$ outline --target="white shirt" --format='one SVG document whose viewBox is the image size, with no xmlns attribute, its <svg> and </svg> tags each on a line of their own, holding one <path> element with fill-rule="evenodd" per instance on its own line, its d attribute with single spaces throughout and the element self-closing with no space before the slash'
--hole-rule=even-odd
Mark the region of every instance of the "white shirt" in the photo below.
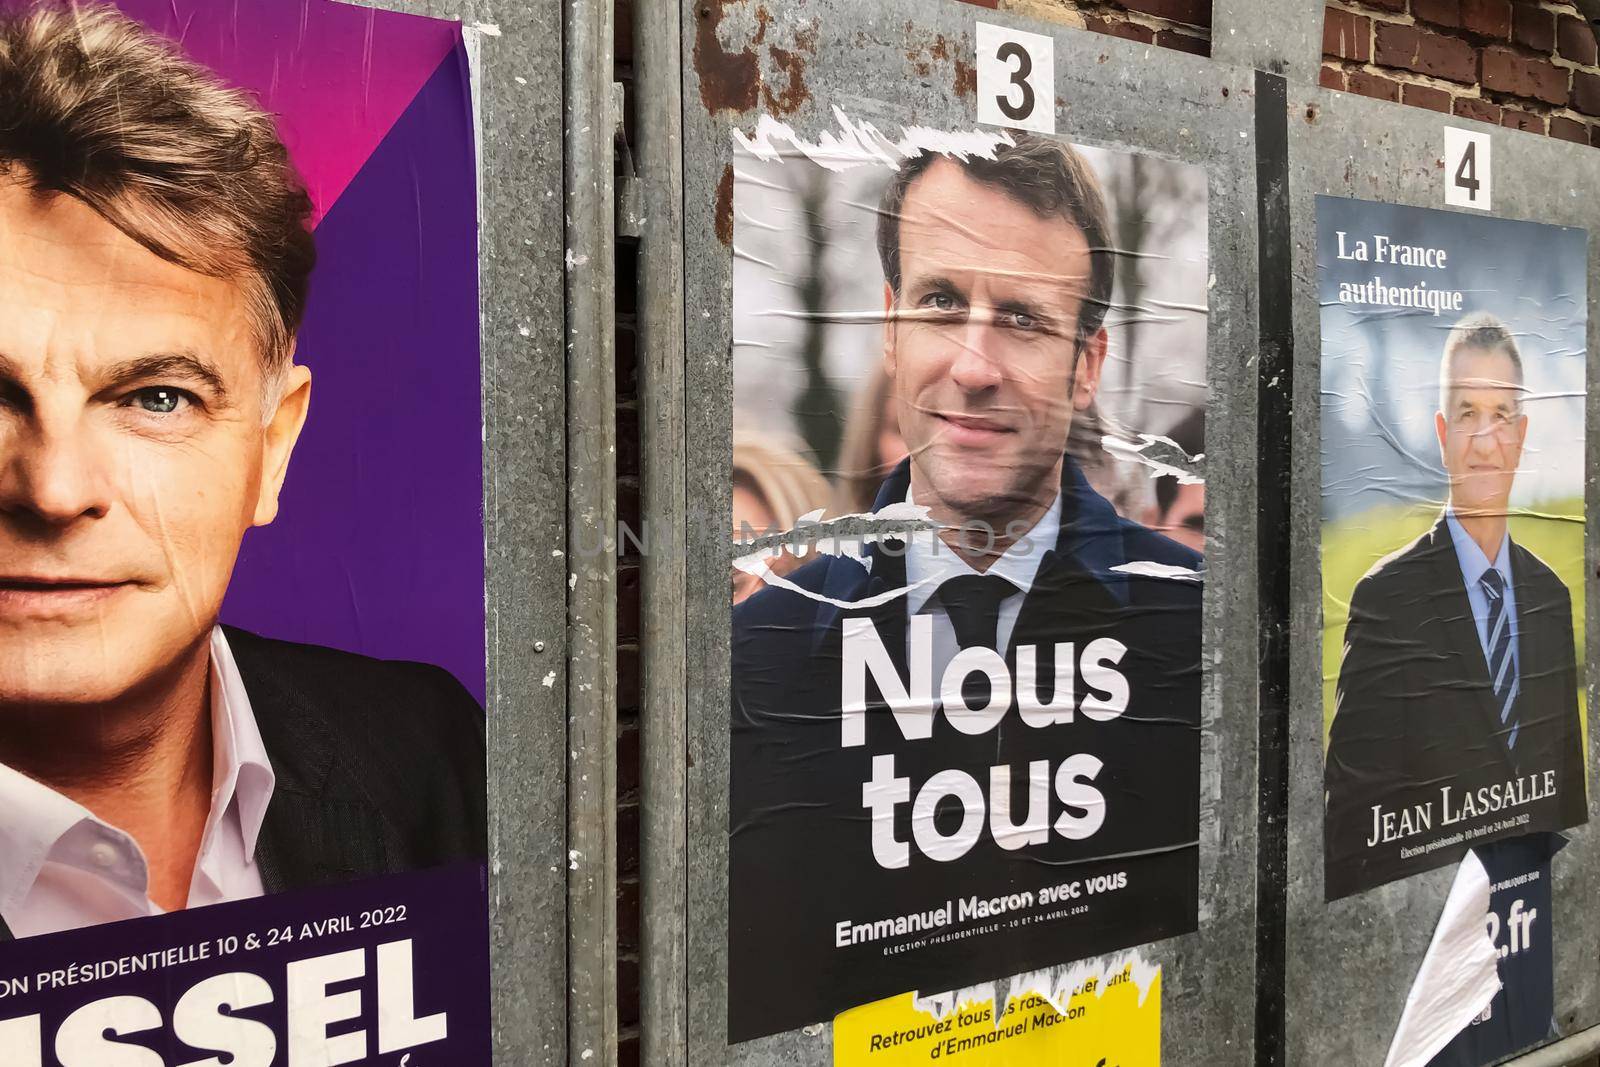
<svg viewBox="0 0 1600 1067">
<path fill-rule="evenodd" d="M 101 820 L 72 799 L 0 763 L 0 915 L 18 938 L 163 913 L 148 895 L 148 866 L 142 850 L 128 834 Z M 203 833 L 186 905 L 190 908 L 263 895 L 264 889 L 255 858 L 256 843 L 276 781 L 236 665 L 220 627 L 212 629 L 210 695 L 214 750 L 212 804 Z"/>
<path fill-rule="evenodd" d="M 960 648 L 955 629 L 941 600 L 935 596 L 941 583 L 958 576 L 984 574 L 1006 579 L 1020 591 L 1003 599 L 997 613 L 997 650 L 1004 657 L 1024 600 L 1033 583 L 1045 554 L 1055 549 L 1060 533 L 1062 505 L 1059 492 L 1045 513 L 1031 529 L 994 560 L 985 572 L 976 571 L 933 532 L 912 535 L 905 544 L 906 583 L 913 588 L 906 598 L 908 615 L 931 614 L 932 622 L 933 677 L 936 686 Z M 974 531 L 967 542 L 979 548 L 984 542 Z M 914 503 L 909 488 L 906 503 Z"/>
</svg>

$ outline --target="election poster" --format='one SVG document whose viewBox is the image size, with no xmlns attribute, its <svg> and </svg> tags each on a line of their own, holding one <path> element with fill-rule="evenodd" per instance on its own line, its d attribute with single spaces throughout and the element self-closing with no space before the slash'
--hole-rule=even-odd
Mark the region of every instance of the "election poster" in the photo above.
<svg viewBox="0 0 1600 1067">
<path fill-rule="evenodd" d="M 1584 475 L 1587 235 L 1580 229 L 1319 196 L 1317 204 L 1317 261 L 1321 309 L 1323 669 L 1325 761 L 1325 893 L 1330 900 L 1459 861 L 1468 850 L 1505 838 L 1569 827 L 1587 819 L 1584 716 Z"/>
<path fill-rule="evenodd" d="M 1479 1067 L 1500 1061 L 1514 1053 L 1556 1037 L 1553 955 L 1554 900 L 1551 883 L 1552 858 L 1566 843 L 1561 834 L 1538 833 L 1489 843 L 1474 850 L 1490 881 L 1489 911 L 1482 922 L 1494 947 L 1499 988 L 1490 1004 L 1429 1061 L 1429 1067 Z"/>
<path fill-rule="evenodd" d="M 733 570 L 728 1025 L 732 1042 L 793 1029 L 884 998 L 957 989 L 1184 934 L 1197 928 L 1208 250 L 1203 169 L 1019 132 L 909 130 L 893 137 L 839 113 L 841 129 L 814 141 L 769 118 L 736 136 L 733 172 Z"/>
<path fill-rule="evenodd" d="M 484 596 L 475 147 L 470 71 L 462 25 L 324 0 L 118 0 L 116 4 L 0 1 L 0 812 L 0 1047 L 7 1067 L 147 1067 L 154 1064 L 488 1063 Z"/>
</svg>

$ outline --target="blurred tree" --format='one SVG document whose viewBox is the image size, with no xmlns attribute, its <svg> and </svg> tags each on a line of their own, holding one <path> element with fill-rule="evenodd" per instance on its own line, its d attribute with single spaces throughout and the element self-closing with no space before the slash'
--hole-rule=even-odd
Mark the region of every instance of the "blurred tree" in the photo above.
<svg viewBox="0 0 1600 1067">
<path fill-rule="evenodd" d="M 814 456 L 820 471 L 834 471 L 842 435 L 845 415 L 844 400 L 824 371 L 828 290 L 825 272 L 825 261 L 830 239 L 826 209 L 830 194 L 829 174 L 818 167 L 799 168 L 799 201 L 806 239 L 804 267 L 797 281 L 804 331 L 799 350 L 805 383 L 795 403 L 795 417 L 801 434 Z"/>
</svg>

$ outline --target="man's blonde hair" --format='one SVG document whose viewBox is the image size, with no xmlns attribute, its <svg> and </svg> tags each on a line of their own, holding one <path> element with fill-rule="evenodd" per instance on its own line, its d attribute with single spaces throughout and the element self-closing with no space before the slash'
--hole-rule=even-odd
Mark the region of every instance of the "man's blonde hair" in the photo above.
<svg viewBox="0 0 1600 1067">
<path fill-rule="evenodd" d="M 213 72 L 183 56 L 174 43 L 104 5 L 51 0 L 0 13 L 0 177 L 22 183 L 37 196 L 68 195 L 83 202 L 123 233 L 165 260 L 204 275 L 235 280 L 243 289 L 269 383 L 288 361 L 304 312 L 315 250 L 308 224 L 312 205 L 269 116 L 249 95 L 226 86 Z"/>
</svg>

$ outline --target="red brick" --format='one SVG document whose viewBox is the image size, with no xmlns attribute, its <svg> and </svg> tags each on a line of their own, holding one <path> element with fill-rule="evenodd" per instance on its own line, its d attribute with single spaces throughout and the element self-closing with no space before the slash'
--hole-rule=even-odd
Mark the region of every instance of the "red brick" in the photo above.
<svg viewBox="0 0 1600 1067">
<path fill-rule="evenodd" d="M 1573 71 L 1572 76 L 1572 85 L 1571 102 L 1573 107 L 1589 115 L 1600 116 L 1600 76 L 1583 71 Z"/>
<path fill-rule="evenodd" d="M 1594 65 L 1597 61 L 1597 44 L 1594 31 L 1585 20 L 1571 15 L 1561 15 L 1558 20 L 1557 35 L 1558 54 L 1563 58 L 1582 65 Z"/>
<path fill-rule="evenodd" d="M 619 641 L 637 640 L 640 624 L 640 581 L 637 567 L 619 568 L 617 575 L 617 637 Z M 584 544 L 592 546 L 598 540 L 599 534 L 591 530 L 584 530 L 582 534 Z"/>
<path fill-rule="evenodd" d="M 1467 42 L 1431 32 L 1420 27 L 1378 22 L 1376 33 L 1376 61 L 1380 66 L 1396 67 L 1449 80 L 1471 84 L 1477 80 L 1477 51 Z"/>
<path fill-rule="evenodd" d="M 1200 56 L 1209 56 L 1209 39 L 1164 29 L 1156 32 L 1154 40 L 1158 46 L 1186 52 Z"/>
<path fill-rule="evenodd" d="M 1591 146 L 1600 147 L 1600 125 L 1592 125 L 1589 127 L 1591 141 L 1590 139 Z"/>
<path fill-rule="evenodd" d="M 1511 0 L 1461 0 L 1462 28 L 1473 34 L 1498 40 L 1511 40 L 1513 30 Z"/>
<path fill-rule="evenodd" d="M 1515 96 L 1532 99 L 1555 105 L 1566 104 L 1569 94 L 1569 72 L 1544 59 L 1524 56 L 1502 47 L 1491 47 L 1484 50 L 1482 84 L 1485 88 Z"/>
<path fill-rule="evenodd" d="M 617 960 L 617 1022 L 619 1026 L 630 1026 L 638 1023 L 640 1012 L 640 965 L 637 959 L 623 957 Z"/>
<path fill-rule="evenodd" d="M 1541 134 L 1546 132 L 1545 121 L 1543 117 L 1535 114 L 1509 108 L 1502 110 L 1501 125 L 1513 129 Z"/>
<path fill-rule="evenodd" d="M 1517 43 L 1540 53 L 1548 54 L 1554 51 L 1556 18 L 1554 13 L 1546 9 L 1534 6 L 1525 0 L 1513 9 L 1513 28 L 1512 39 Z"/>
<path fill-rule="evenodd" d="M 616 785 L 618 796 L 636 800 L 641 783 L 641 739 L 637 723 L 618 728 L 616 744 L 616 758 L 617 764 Z"/>
<path fill-rule="evenodd" d="M 1411 11 L 1415 18 L 1436 25 L 1451 28 L 1460 28 L 1462 24 L 1461 0 L 1412 0 Z"/>
<path fill-rule="evenodd" d="M 1421 107 L 1446 114 L 1450 114 L 1451 98 L 1449 93 L 1433 87 L 1413 84 L 1405 84 L 1402 89 L 1402 102 L 1409 105 Z"/>
<path fill-rule="evenodd" d="M 1473 97 L 1458 97 L 1453 100 L 1454 114 L 1461 117 L 1498 125 L 1501 120 L 1501 108 L 1492 102 Z"/>
<path fill-rule="evenodd" d="M 1512 32 L 1512 15 L 1510 0 L 1412 0 L 1411 12 L 1417 19 L 1443 27 L 1464 30 L 1470 33 L 1499 40 L 1509 40 Z"/>
<path fill-rule="evenodd" d="M 1127 9 L 1155 16 L 1164 19 L 1196 26 L 1211 26 L 1211 0 L 1122 0 L 1121 6 Z"/>
<path fill-rule="evenodd" d="M 1152 43 L 1154 35 L 1152 30 L 1140 25 L 1124 21 L 1114 20 L 1089 14 L 1085 19 L 1086 28 L 1092 31 L 1142 43 Z"/>
<path fill-rule="evenodd" d="M 1319 76 L 1319 84 L 1324 88 L 1341 91 L 1345 90 L 1345 79 L 1343 71 L 1339 68 L 1325 63 L 1321 69 Z"/>
<path fill-rule="evenodd" d="M 1589 144 L 1589 125 L 1565 116 L 1551 116 L 1549 120 L 1549 136 L 1582 144 Z"/>
<path fill-rule="evenodd" d="M 1371 22 L 1369 18 L 1338 9 L 1329 8 L 1326 12 L 1323 29 L 1323 55 L 1364 63 L 1370 61 L 1372 39 Z"/>
<path fill-rule="evenodd" d="M 641 921 L 640 906 L 640 887 L 638 881 L 624 880 L 617 883 L 617 945 L 619 953 L 635 953 L 639 950 Z"/>
<path fill-rule="evenodd" d="M 1400 87 L 1398 83 L 1382 76 L 1359 70 L 1348 72 L 1348 91 L 1362 96 L 1398 102 Z"/>
</svg>

